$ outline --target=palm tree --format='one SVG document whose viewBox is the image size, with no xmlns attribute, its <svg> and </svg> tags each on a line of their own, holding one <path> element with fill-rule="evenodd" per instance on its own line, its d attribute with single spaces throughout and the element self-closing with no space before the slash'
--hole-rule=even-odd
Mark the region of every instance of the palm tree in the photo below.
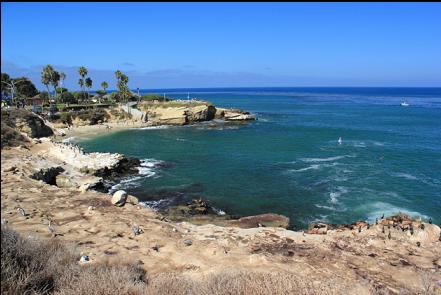
<svg viewBox="0 0 441 295">
<path fill-rule="evenodd" d="M 84 91 L 85 80 L 84 82 L 84 80 L 88 73 L 88 72 L 87 68 L 83 67 L 80 67 L 79 70 L 79 74 L 81 77 L 82 83 L 79 83 L 81 87 L 81 90 Z"/>
<path fill-rule="evenodd" d="M 108 83 L 104 81 L 101 83 L 101 87 L 103 88 L 104 92 L 106 92 L 106 90 L 108 87 Z"/>
<path fill-rule="evenodd" d="M 84 87 L 84 79 L 80 78 L 78 81 L 78 85 L 79 84 L 81 89 L 85 88 Z M 81 91 L 82 95 L 82 100 L 84 100 L 84 92 L 83 90 Z"/>
<path fill-rule="evenodd" d="M 85 85 L 87 89 L 88 87 L 87 95 L 89 101 L 89 92 L 92 87 L 93 82 L 91 78 L 89 77 L 88 76 L 85 80 Z"/>
<path fill-rule="evenodd" d="M 87 68 L 83 67 L 80 67 L 79 69 L 79 73 L 80 75 L 83 79 L 87 76 L 88 72 Z"/>
<path fill-rule="evenodd" d="M 104 81 L 101 83 L 101 87 L 103 88 L 104 94 L 104 95 L 107 94 L 106 90 L 108 87 L 108 83 Z M 101 95 L 99 98 L 99 103 L 101 103 Z"/>
<path fill-rule="evenodd" d="M 51 84 L 53 75 L 54 69 L 51 65 L 47 65 L 42 69 L 41 76 L 41 81 L 43 85 L 45 85 L 47 90 L 49 99 L 50 99 L 50 94 L 49 85 Z"/>
<path fill-rule="evenodd" d="M 127 86 L 129 80 L 128 76 L 127 76 L 120 71 L 118 69 L 115 73 L 115 75 L 118 81 L 117 82 L 117 86 L 119 90 L 119 92 L 122 97 L 122 101 L 125 102 L 126 100 L 126 94 L 128 94 L 129 90 Z"/>
<path fill-rule="evenodd" d="M 60 79 L 60 75 L 59 72 L 58 72 L 54 70 L 52 73 L 51 79 L 50 83 L 51 83 L 54 89 L 54 96 L 56 96 L 57 92 L 57 87 L 59 83 Z"/>
<path fill-rule="evenodd" d="M 61 91 L 60 96 L 62 96 L 63 91 L 63 87 L 64 81 L 66 77 L 66 74 L 64 72 L 60 72 L 59 74 L 60 78 L 60 87 Z"/>
</svg>

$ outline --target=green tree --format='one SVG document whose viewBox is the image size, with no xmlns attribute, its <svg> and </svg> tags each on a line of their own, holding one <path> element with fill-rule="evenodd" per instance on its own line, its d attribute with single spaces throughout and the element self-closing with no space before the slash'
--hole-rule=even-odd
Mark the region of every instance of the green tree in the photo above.
<svg viewBox="0 0 441 295">
<path fill-rule="evenodd" d="M 117 85 L 119 92 L 121 98 L 123 102 L 126 102 L 130 93 L 130 91 L 128 87 L 128 83 L 129 79 L 128 76 L 127 76 L 120 71 L 118 69 L 115 73 L 115 75 L 117 79 Z"/>
<path fill-rule="evenodd" d="M 62 94 L 66 88 L 63 88 L 64 81 L 66 77 L 66 74 L 64 72 L 60 72 L 59 74 L 60 78 L 59 88 L 61 88 L 61 92 L 59 92 L 60 94 L 61 96 Z"/>
<path fill-rule="evenodd" d="M 7 97 L 8 96 L 11 94 L 11 87 L 10 89 L 11 80 L 10 76 L 6 73 L 1 73 L 1 93 L 2 97 L 5 96 Z"/>
<path fill-rule="evenodd" d="M 52 73 L 51 80 L 51 85 L 53 86 L 54 90 L 54 97 L 56 96 L 57 92 L 57 88 L 59 84 L 60 78 L 60 73 L 54 70 Z"/>
<path fill-rule="evenodd" d="M 50 100 L 50 93 L 49 86 L 52 82 L 52 77 L 54 72 L 54 68 L 50 65 L 46 65 L 43 69 L 41 73 L 41 81 L 44 86 L 45 84 L 48 94 Z"/>
<path fill-rule="evenodd" d="M 34 84 L 27 78 L 25 77 L 20 77 L 22 78 L 17 78 L 13 79 L 13 83 L 15 84 L 16 91 L 19 96 L 30 98 L 38 94 L 38 91 Z"/>
<path fill-rule="evenodd" d="M 93 83 L 92 79 L 89 77 L 88 76 L 85 80 L 85 85 L 88 90 L 87 93 L 88 100 L 90 100 L 90 97 L 89 92 L 92 87 Z"/>
<path fill-rule="evenodd" d="M 79 74 L 81 78 L 79 79 L 79 83 L 82 91 L 84 91 L 85 81 L 85 77 L 87 76 L 88 72 L 87 68 L 83 67 L 80 67 L 78 73 L 79 71 Z"/>
<path fill-rule="evenodd" d="M 81 91 L 78 93 L 84 94 L 84 83 L 85 85 L 84 79 L 80 78 L 78 81 L 79 86 L 80 84 Z M 77 98 L 79 101 L 80 99 L 84 101 L 85 98 L 84 95 L 79 95 Z"/>
<path fill-rule="evenodd" d="M 104 92 L 106 92 L 106 90 L 108 87 L 108 83 L 104 81 L 101 83 L 101 87 L 103 88 Z"/>
</svg>

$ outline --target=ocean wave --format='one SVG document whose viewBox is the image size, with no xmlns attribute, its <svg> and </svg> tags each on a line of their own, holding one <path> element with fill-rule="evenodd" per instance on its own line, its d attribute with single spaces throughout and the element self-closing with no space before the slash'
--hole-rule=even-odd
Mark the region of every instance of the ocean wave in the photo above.
<svg viewBox="0 0 441 295">
<path fill-rule="evenodd" d="M 226 215 L 226 212 L 220 209 L 218 209 L 214 207 L 212 207 L 213 210 L 216 214 L 221 216 Z"/>
<path fill-rule="evenodd" d="M 329 197 L 330 195 L 330 202 L 334 204 L 338 202 L 338 198 L 342 195 L 347 193 L 350 191 L 345 187 L 340 186 L 334 191 L 330 192 Z"/>
<path fill-rule="evenodd" d="M 140 201 L 139 204 L 145 207 L 152 209 L 156 211 L 168 206 L 169 205 L 173 202 L 173 199 L 171 198 L 167 199 L 154 200 L 146 201 Z"/>
<path fill-rule="evenodd" d="M 324 158 L 300 158 L 301 161 L 306 162 L 313 162 L 311 163 L 319 162 L 323 162 L 334 161 L 349 157 L 356 157 L 353 155 L 341 155 L 343 156 L 339 156 Z"/>
<path fill-rule="evenodd" d="M 139 180 L 143 179 L 143 177 L 138 175 L 139 176 L 134 176 L 125 178 L 119 181 L 119 183 L 112 185 L 108 192 L 110 194 L 112 194 L 117 191 L 121 189 L 126 189 L 138 187 L 140 184 L 139 185 Z"/>
<path fill-rule="evenodd" d="M 411 180 L 418 180 L 418 178 L 410 174 L 404 173 L 395 173 L 391 175 L 393 176 L 403 178 Z"/>
<path fill-rule="evenodd" d="M 70 143 L 74 142 L 75 138 L 76 137 L 70 137 L 63 139 L 62 142 L 65 143 Z"/>
<path fill-rule="evenodd" d="M 315 164 L 304 168 L 298 169 L 291 169 L 288 171 L 293 172 L 301 172 L 311 170 L 316 170 L 320 169 L 321 165 L 317 164 Z"/>
<path fill-rule="evenodd" d="M 163 165 L 164 162 L 159 160 L 153 159 L 145 159 L 141 160 L 141 163 L 138 168 L 139 174 L 145 177 L 152 177 L 156 175 L 156 171 L 154 171 L 154 169 L 159 167 L 159 166 Z"/>
<path fill-rule="evenodd" d="M 336 211 L 336 208 L 332 206 L 329 206 L 316 204 L 314 205 L 318 208 L 325 209 L 333 211 Z"/>
<path fill-rule="evenodd" d="M 163 129 L 167 129 L 171 127 L 168 125 L 159 125 L 157 126 L 151 126 L 139 128 L 135 128 L 133 129 L 142 130 L 148 130 Z"/>
<path fill-rule="evenodd" d="M 367 220 L 370 222 L 374 222 L 376 218 L 380 218 L 383 214 L 386 216 L 391 216 L 395 214 L 403 213 L 412 217 L 412 218 L 416 218 L 429 219 L 429 216 L 423 214 L 419 212 L 404 208 L 398 207 L 388 203 L 382 202 L 375 202 L 373 203 L 362 206 L 364 207 L 359 210 L 367 210 Z"/>
<path fill-rule="evenodd" d="M 164 162 L 159 160 L 153 159 L 142 159 L 139 167 L 137 167 L 138 171 L 138 175 L 131 176 L 121 179 L 118 183 L 111 186 L 108 193 L 111 194 L 116 191 L 122 189 L 126 189 L 138 187 L 142 184 L 139 182 L 143 179 L 157 176 L 157 172 L 156 169 L 164 164 Z"/>
<path fill-rule="evenodd" d="M 302 168 L 298 169 L 289 169 L 288 172 L 302 172 L 312 170 L 318 170 L 324 168 L 331 167 L 336 165 L 339 163 L 334 163 L 330 164 L 313 164 L 307 167 Z"/>
</svg>

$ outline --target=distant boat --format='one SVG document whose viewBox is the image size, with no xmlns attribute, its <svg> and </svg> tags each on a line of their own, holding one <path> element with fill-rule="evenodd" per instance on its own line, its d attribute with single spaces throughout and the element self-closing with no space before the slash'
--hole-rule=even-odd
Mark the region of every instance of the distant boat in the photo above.
<svg viewBox="0 0 441 295">
<path fill-rule="evenodd" d="M 339 136 L 338 143 L 339 144 L 341 145 L 342 143 L 342 138 L 340 137 Z"/>
<path fill-rule="evenodd" d="M 405 101 L 403 101 L 403 103 L 402 101 L 400 105 L 406 107 L 410 105 Z"/>
</svg>

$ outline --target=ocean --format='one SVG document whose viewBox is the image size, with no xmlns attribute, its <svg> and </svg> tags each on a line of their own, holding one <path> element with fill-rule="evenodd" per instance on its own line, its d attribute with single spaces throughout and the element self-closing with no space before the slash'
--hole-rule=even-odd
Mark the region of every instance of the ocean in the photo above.
<svg viewBox="0 0 441 295">
<path fill-rule="evenodd" d="M 185 99 L 189 91 L 191 97 L 211 101 L 217 106 L 239 108 L 257 114 L 258 120 L 247 124 L 210 126 L 206 123 L 181 127 L 160 127 L 126 130 L 89 139 L 83 139 L 78 142 L 86 151 L 116 152 L 145 160 L 139 175 L 124 180 L 113 189 L 124 189 L 137 196 L 154 209 L 199 197 L 205 198 L 216 208 L 229 214 L 244 216 L 272 212 L 288 216 L 294 229 L 306 228 L 310 222 L 349 223 L 358 220 L 374 221 L 378 217 L 401 212 L 425 219 L 432 218 L 434 222 L 441 224 L 441 88 L 218 88 L 214 89 L 190 89 L 142 90 L 143 93 L 165 93 L 168 97 Z M 401 101 L 409 102 L 409 106 L 400 106 Z"/>
</svg>

